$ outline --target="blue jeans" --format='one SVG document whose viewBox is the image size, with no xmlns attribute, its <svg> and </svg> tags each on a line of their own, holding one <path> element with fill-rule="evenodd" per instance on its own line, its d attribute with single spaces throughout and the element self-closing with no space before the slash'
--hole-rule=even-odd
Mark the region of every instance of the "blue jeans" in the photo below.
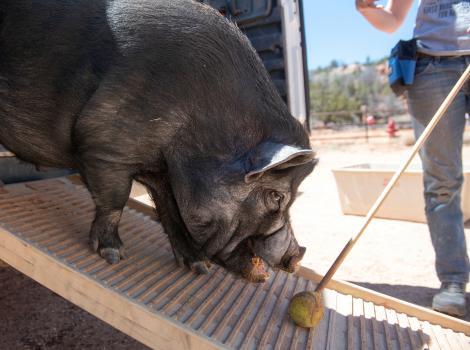
<svg viewBox="0 0 470 350">
<path fill-rule="evenodd" d="M 465 113 L 470 111 L 470 84 L 468 81 L 433 132 L 420 152 L 423 167 L 424 181 L 425 210 L 432 241 L 436 256 L 436 271 L 441 282 L 453 282 L 468 283 L 470 267 L 463 225 L 463 217 L 461 207 L 461 190 L 463 181 L 462 166 L 462 156 L 463 134 L 465 126 Z M 407 97 L 410 112 L 413 117 L 413 123 L 416 139 L 421 134 L 428 123 L 470 62 L 470 55 L 460 57 L 429 57 L 419 58 L 416 67 L 415 81 L 408 92 Z"/>
</svg>

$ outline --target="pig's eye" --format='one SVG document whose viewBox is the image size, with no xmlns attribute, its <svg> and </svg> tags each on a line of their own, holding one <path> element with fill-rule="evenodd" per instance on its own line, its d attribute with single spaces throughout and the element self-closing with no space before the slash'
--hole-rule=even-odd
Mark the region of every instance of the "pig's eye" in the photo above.
<svg viewBox="0 0 470 350">
<path fill-rule="evenodd" d="M 279 203 L 281 202 L 283 197 L 280 193 L 273 191 L 272 190 L 271 195 L 273 199 L 274 200 Z"/>
<path fill-rule="evenodd" d="M 276 191 L 270 191 L 268 197 L 269 199 L 267 205 L 270 211 L 275 212 L 279 211 L 284 197 L 283 196 L 282 194 Z"/>
</svg>

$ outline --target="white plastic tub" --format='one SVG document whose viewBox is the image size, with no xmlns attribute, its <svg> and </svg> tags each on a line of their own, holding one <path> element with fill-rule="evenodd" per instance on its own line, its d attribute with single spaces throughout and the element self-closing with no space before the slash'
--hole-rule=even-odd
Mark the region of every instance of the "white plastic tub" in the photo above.
<svg viewBox="0 0 470 350">
<path fill-rule="evenodd" d="M 343 214 L 366 215 L 369 210 L 395 172 L 400 166 L 396 164 L 374 164 L 366 163 L 332 170 L 335 177 Z M 424 207 L 422 171 L 420 164 L 412 164 L 402 176 L 400 180 L 391 192 L 382 207 L 377 214 L 377 217 L 418 222 L 426 222 Z M 464 182 L 462 190 L 462 208 L 465 222 L 470 219 L 470 163 L 464 166 Z"/>
</svg>

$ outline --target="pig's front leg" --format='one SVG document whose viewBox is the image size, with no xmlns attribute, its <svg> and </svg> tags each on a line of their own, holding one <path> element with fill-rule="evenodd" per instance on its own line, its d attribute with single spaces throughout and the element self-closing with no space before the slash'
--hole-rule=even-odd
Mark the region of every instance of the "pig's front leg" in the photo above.
<svg viewBox="0 0 470 350">
<path fill-rule="evenodd" d="M 176 261 L 181 266 L 187 265 L 192 270 L 199 273 L 209 273 L 210 264 L 206 258 L 192 238 L 187 229 L 182 219 L 170 185 L 166 177 L 162 176 L 154 177 L 153 175 L 152 178 L 144 177 L 137 179 L 146 185 L 155 204 L 158 215 L 161 222 L 170 241 Z"/>
<path fill-rule="evenodd" d="M 118 227 L 121 217 L 123 209 L 129 197 L 132 182 L 132 178 L 127 170 L 117 168 L 116 165 L 107 163 L 102 161 L 98 162 L 83 162 L 80 171 L 82 176 L 92 196 L 96 207 L 95 218 L 92 224 L 89 237 L 90 246 L 96 251 L 110 264 L 116 264 L 124 257 L 123 244 L 119 236 Z"/>
</svg>

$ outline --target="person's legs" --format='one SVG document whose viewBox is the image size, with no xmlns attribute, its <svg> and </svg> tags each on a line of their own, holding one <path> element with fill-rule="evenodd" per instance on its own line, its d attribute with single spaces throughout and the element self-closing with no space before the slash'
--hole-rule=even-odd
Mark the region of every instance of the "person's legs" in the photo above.
<svg viewBox="0 0 470 350">
<path fill-rule="evenodd" d="M 468 282 L 469 272 L 469 265 L 463 225 L 460 194 L 463 180 L 462 171 L 462 147 L 467 101 L 468 83 L 465 88 L 460 92 L 440 122 L 433 131 L 420 153 L 423 166 L 424 182 L 425 210 L 432 241 L 436 255 L 436 271 L 441 282 L 446 286 L 450 281 L 464 286 Z M 416 138 L 420 135 L 445 98 L 459 78 L 465 68 L 465 58 L 427 59 L 418 61 L 417 72 L 414 83 L 408 94 L 408 103 L 413 120 Z M 453 308 L 449 310 L 445 309 L 440 310 L 460 315 L 465 309 L 465 299 L 462 292 L 462 298 L 459 297 L 457 311 Z"/>
</svg>

